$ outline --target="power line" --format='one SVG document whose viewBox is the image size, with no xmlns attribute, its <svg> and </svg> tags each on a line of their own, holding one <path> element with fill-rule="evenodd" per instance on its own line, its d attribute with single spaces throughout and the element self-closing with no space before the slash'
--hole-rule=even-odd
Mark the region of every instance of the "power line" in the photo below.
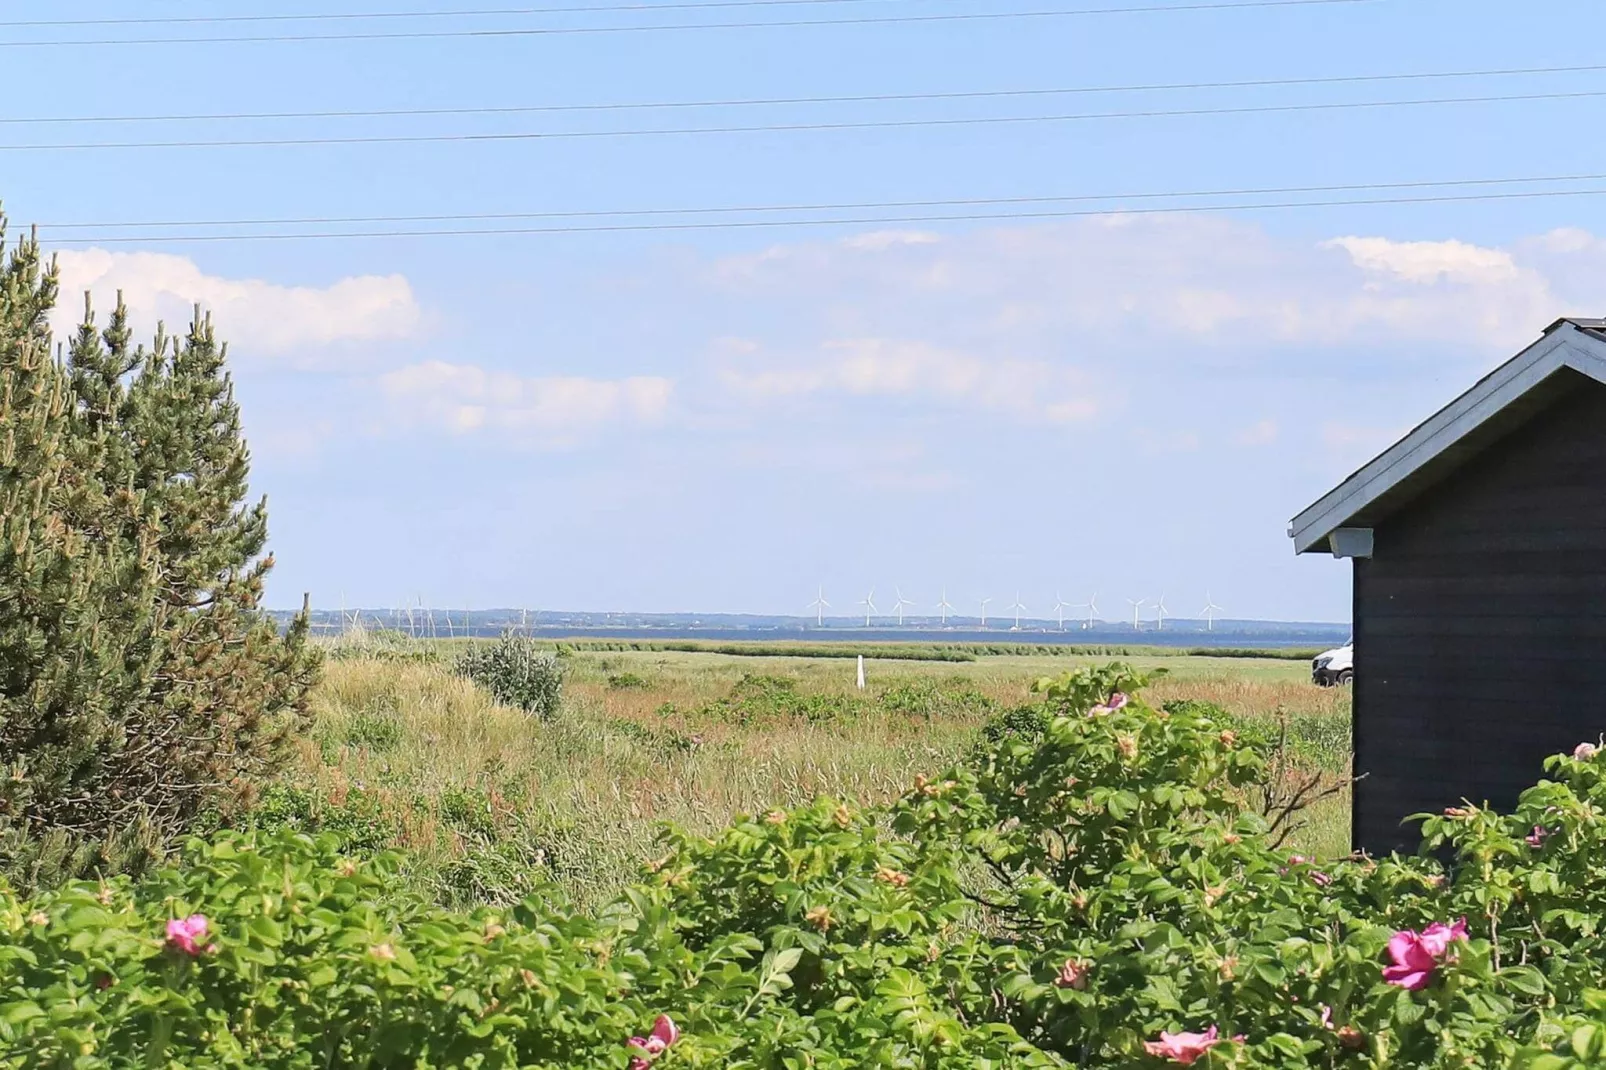
<svg viewBox="0 0 1606 1070">
<path fill-rule="evenodd" d="M 513 38 L 558 35 L 725 29 L 747 29 L 909 24 L 1220 11 L 1274 8 L 1290 8 L 1379 3 L 1385 0 L 1226 0 L 1180 4 L 1003 12 L 980 12 L 843 18 L 646 24 L 615 26 L 493 28 L 479 29 L 352 32 L 325 34 L 254 35 L 0 41 L 0 48 L 249 43 L 300 43 L 326 41 L 372 41 L 434 39 Z M 573 13 L 585 14 L 586 9 L 572 9 Z"/>
<path fill-rule="evenodd" d="M 1583 189 L 1315 200 L 1267 201 L 1243 204 L 1168 206 L 1157 207 L 957 213 L 940 215 L 880 215 L 824 219 L 814 218 L 667 223 L 629 223 L 594 225 L 535 227 L 275 233 L 238 235 L 132 235 L 55 239 L 48 244 L 63 245 L 146 244 L 154 243 L 377 238 L 536 235 L 547 234 L 688 231 L 887 224 L 1045 219 L 1233 212 L 1280 209 L 1472 202 L 1606 195 L 1606 187 Z"/>
<path fill-rule="evenodd" d="M 451 18 L 522 17 L 540 15 L 610 13 L 618 12 L 647 13 L 663 10 L 685 10 L 776 7 L 883 2 L 887 0 L 706 0 L 702 2 L 690 2 L 583 6 L 357 12 L 183 16 L 148 16 L 105 18 L 23 20 L 0 21 L 0 28 L 49 28 L 115 26 L 240 24 L 298 22 L 366 21 Z"/>
<path fill-rule="evenodd" d="M 1137 200 L 1213 198 L 1488 186 L 1606 181 L 1606 173 L 1489 177 L 1461 179 L 1195 190 L 976 198 L 668 208 L 351 216 L 327 216 L 193 220 L 156 220 L 34 224 L 42 230 L 121 229 L 136 227 L 229 227 L 473 221 L 793 212 L 844 211 Z"/>
<path fill-rule="evenodd" d="M 1581 65 L 1260 79 L 916 93 L 837 95 L 798 97 L 712 99 L 708 100 L 500 106 L 214 113 L 179 113 L 163 115 L 133 115 L 0 117 L 0 125 L 46 125 L 345 118 L 378 118 L 569 113 L 644 110 L 996 99 L 1077 95 L 1334 85 L 1606 72 L 1606 64 Z"/>
<path fill-rule="evenodd" d="M 442 134 L 203 139 L 148 141 L 0 144 L 0 152 L 37 151 L 264 147 L 536 141 L 647 136 L 804 132 L 1016 124 L 1104 120 L 1360 110 L 1446 105 L 1599 98 L 1606 95 L 1606 90 L 1427 98 L 1423 99 L 1236 106 L 1209 108 L 1179 108 L 1073 113 L 1052 115 L 959 117 L 934 118 L 574 131 L 539 131 Z"/>
</svg>

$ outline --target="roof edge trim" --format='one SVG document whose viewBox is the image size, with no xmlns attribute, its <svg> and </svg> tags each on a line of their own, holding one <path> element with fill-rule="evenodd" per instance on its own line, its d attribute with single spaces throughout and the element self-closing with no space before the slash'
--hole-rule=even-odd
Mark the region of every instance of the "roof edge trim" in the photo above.
<svg viewBox="0 0 1606 1070">
<path fill-rule="evenodd" d="M 1509 359 L 1295 517 L 1288 528 L 1297 554 L 1326 549 L 1328 536 L 1363 510 L 1546 378 L 1565 367 L 1606 384 L 1606 339 L 1563 320 L 1526 349 Z"/>
</svg>

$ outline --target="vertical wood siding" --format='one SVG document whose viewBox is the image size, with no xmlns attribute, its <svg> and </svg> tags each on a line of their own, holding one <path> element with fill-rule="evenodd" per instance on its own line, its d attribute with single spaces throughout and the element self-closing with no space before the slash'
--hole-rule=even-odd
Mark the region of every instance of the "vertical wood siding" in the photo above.
<svg viewBox="0 0 1606 1070">
<path fill-rule="evenodd" d="M 1506 807 L 1542 776 L 1543 759 L 1606 732 L 1606 387 L 1577 376 L 1577 388 L 1375 528 L 1374 556 L 1355 562 L 1354 614 L 1356 638 L 1355 769 L 1367 778 L 1355 787 L 1354 844 L 1375 853 L 1414 848 L 1417 837 L 1400 821 L 1410 813 L 1439 811 L 1464 799 Z"/>
</svg>

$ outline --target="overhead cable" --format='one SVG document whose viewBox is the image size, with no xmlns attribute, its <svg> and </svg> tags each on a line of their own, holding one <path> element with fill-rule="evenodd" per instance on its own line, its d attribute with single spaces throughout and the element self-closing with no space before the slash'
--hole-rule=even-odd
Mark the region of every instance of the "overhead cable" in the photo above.
<svg viewBox="0 0 1606 1070">
<path fill-rule="evenodd" d="M 760 29 L 942 23 L 1243 10 L 1250 9 L 1342 6 L 1383 3 L 1387 0 L 1227 0 L 1215 2 L 1139 6 L 850 17 L 846 18 L 667 23 L 647 23 L 628 25 L 520 27 L 437 30 L 369 31 L 309 34 L 97 38 L 0 41 L 0 48 L 13 48 L 198 44 L 285 43 L 459 39 L 524 38 L 560 35 L 739 29 Z M 585 9 L 576 8 L 572 13 L 585 14 Z"/>
<path fill-rule="evenodd" d="M 540 15 L 614 13 L 652 13 L 665 10 L 756 8 L 885 2 L 889 0 L 703 0 L 696 2 L 642 3 L 601 5 L 347 12 L 269 13 L 233 15 L 140 16 L 60 19 L 0 20 L 0 28 L 52 28 L 143 25 L 191 25 L 302 22 L 361 21 L 461 18 L 524 17 Z M 1270 0 L 1266 2 L 1209 3 L 1113 9 L 1122 12 L 1145 12 L 1157 10 L 1204 10 L 1264 7 L 1308 6 L 1313 3 L 1343 2 L 1339 0 Z M 1111 13 L 1105 9 L 1089 9 L 1080 13 L 1093 14 Z"/>
<path fill-rule="evenodd" d="M 346 231 L 324 231 L 186 235 L 158 234 L 124 235 L 48 239 L 50 245 L 85 245 L 395 238 L 499 236 L 601 233 L 695 231 L 960 222 L 973 222 L 1214 213 L 1291 209 L 1493 201 L 1606 195 L 1606 186 L 1582 189 L 1314 200 L 1265 201 L 1234 204 L 1191 205 L 1120 208 L 1015 211 L 911 215 L 870 215 L 850 217 L 600 224 L 524 227 Z"/>
<path fill-rule="evenodd" d="M 1404 81 L 1452 80 L 1491 77 L 1594 73 L 1606 72 L 1606 64 L 1494 68 L 1484 69 L 1279 78 L 986 90 L 750 98 L 528 105 L 288 111 L 54 116 L 0 116 L 0 125 L 48 125 L 226 121 L 466 116 L 774 106 L 790 106 L 1026 98 L 1056 96 L 1359 84 Z"/>
<path fill-rule="evenodd" d="M 518 142 L 651 136 L 778 133 L 1054 123 L 1104 120 L 1343 111 L 1547 100 L 1590 99 L 1606 96 L 1606 90 L 1427 98 L 1421 99 L 1234 106 L 1202 108 L 1171 108 L 1017 116 L 975 116 L 655 128 L 418 134 L 196 139 L 0 144 L 0 152 L 71 150 L 107 150 L 405 144 Z"/>
<path fill-rule="evenodd" d="M 1456 179 L 1265 187 L 1251 187 L 1088 194 L 1077 194 L 800 204 L 738 205 L 622 209 L 421 214 L 399 215 L 268 217 L 221 219 L 47 222 L 35 224 L 44 230 L 121 229 L 140 227 L 229 227 L 473 221 L 793 212 L 849 211 L 1113 201 L 1247 197 L 1326 193 L 1345 193 L 1506 185 L 1530 185 L 1606 181 L 1606 173 L 1486 177 Z"/>
</svg>

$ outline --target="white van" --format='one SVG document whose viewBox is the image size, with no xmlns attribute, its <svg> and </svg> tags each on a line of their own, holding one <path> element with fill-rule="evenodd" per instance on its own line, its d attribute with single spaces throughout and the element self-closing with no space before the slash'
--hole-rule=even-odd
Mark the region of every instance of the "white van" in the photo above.
<svg viewBox="0 0 1606 1070">
<path fill-rule="evenodd" d="M 1353 638 L 1343 646 L 1326 651 L 1317 656 L 1312 663 L 1312 681 L 1319 686 L 1350 685 L 1353 681 Z"/>
</svg>

